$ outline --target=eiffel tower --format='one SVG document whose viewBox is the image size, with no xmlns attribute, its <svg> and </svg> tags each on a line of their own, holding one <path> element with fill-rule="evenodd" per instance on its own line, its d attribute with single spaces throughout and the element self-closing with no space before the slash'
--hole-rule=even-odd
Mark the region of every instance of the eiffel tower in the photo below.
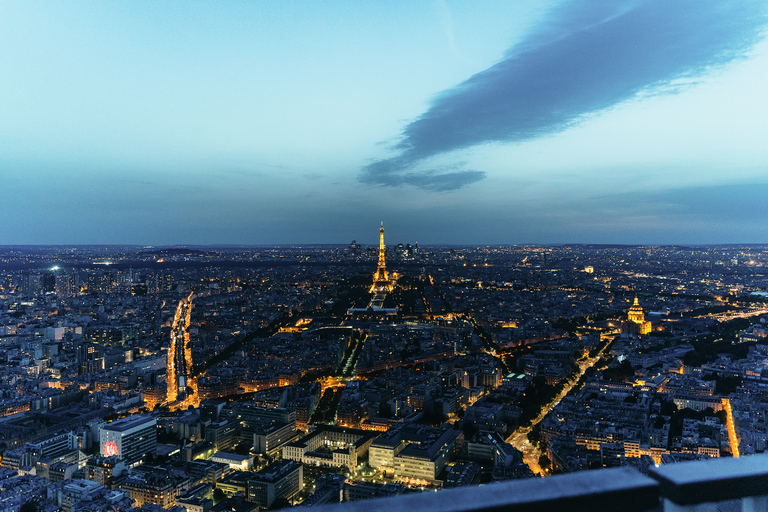
<svg viewBox="0 0 768 512">
<path fill-rule="evenodd" d="M 373 276 L 373 283 L 369 291 L 377 296 L 393 290 L 393 286 L 386 268 L 385 256 L 386 252 L 384 241 L 384 233 L 383 222 L 382 220 L 380 231 L 380 241 L 378 263 L 377 269 Z"/>
</svg>

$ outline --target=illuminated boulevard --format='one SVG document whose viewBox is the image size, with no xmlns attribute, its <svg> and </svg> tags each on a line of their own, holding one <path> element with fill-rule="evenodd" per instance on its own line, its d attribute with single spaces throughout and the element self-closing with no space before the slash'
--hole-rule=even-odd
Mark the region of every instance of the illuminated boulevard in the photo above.
<svg viewBox="0 0 768 512">
<path fill-rule="evenodd" d="M 188 330 L 190 323 L 193 297 L 195 293 L 191 292 L 188 296 L 180 301 L 175 314 L 171 332 L 167 363 L 167 402 L 179 408 L 185 408 L 189 405 L 197 405 L 196 379 L 191 376 L 192 366 L 192 356 Z"/>
<path fill-rule="evenodd" d="M 740 456 L 738 435 L 736 433 L 731 406 L 729 398 L 725 397 L 722 400 L 723 407 L 726 413 L 726 423 L 730 447 L 734 458 L 738 458 Z"/>
<path fill-rule="evenodd" d="M 600 359 L 604 348 L 594 357 L 585 359 L 578 362 L 579 372 L 570 380 L 566 384 L 562 391 L 558 394 L 554 400 L 545 406 L 529 426 L 516 429 L 506 440 L 522 453 L 524 461 L 534 473 L 543 476 L 547 476 L 539 464 L 540 450 L 529 441 L 528 436 L 534 426 L 541 422 L 560 402 L 571 390 L 578 382 L 582 375 Z"/>
</svg>

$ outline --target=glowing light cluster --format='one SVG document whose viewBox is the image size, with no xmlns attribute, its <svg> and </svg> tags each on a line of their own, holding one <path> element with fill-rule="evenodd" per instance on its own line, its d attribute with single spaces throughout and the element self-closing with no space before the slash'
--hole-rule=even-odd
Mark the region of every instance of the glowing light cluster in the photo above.
<svg viewBox="0 0 768 512">
<path fill-rule="evenodd" d="M 728 432 L 729 442 L 733 457 L 737 459 L 740 455 L 739 448 L 739 441 L 735 429 L 730 401 L 728 398 L 723 398 L 722 401 L 723 406 L 726 413 L 726 424 Z"/>
<path fill-rule="evenodd" d="M 188 387 L 192 387 L 192 391 L 196 393 L 196 384 L 190 376 L 192 368 L 192 357 L 188 330 L 191 318 L 191 304 L 194 294 L 190 293 L 186 298 L 182 299 L 177 307 L 172 325 L 167 364 L 167 401 L 171 403 L 178 401 L 179 389 L 179 378 L 184 375 Z"/>
</svg>

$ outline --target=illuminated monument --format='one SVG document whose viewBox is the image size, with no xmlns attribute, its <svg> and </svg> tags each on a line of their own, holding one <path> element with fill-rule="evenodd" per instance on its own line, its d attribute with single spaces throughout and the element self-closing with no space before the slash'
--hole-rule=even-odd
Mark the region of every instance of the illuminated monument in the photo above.
<svg viewBox="0 0 768 512">
<path fill-rule="evenodd" d="M 628 313 L 628 320 L 633 322 L 637 324 L 643 324 L 645 320 L 644 319 L 644 312 L 642 308 L 639 304 L 639 301 L 637 297 L 635 297 L 634 302 L 630 309 Z"/>
<path fill-rule="evenodd" d="M 376 296 L 374 300 L 378 299 L 380 297 L 382 301 L 385 294 L 393 289 L 392 282 L 386 269 L 386 262 L 385 260 L 386 250 L 384 242 L 384 233 L 383 222 L 382 220 L 380 231 L 380 240 L 378 262 L 378 266 L 376 271 L 373 276 L 373 283 L 370 289 L 370 293 L 372 293 Z"/>
<path fill-rule="evenodd" d="M 384 315 L 395 315 L 399 312 L 397 308 L 384 308 L 384 304 L 387 294 L 394 289 L 394 283 L 397 279 L 397 273 L 389 274 L 386 268 L 386 248 L 384 242 L 384 230 L 382 221 L 380 232 L 380 239 L 378 263 L 377 269 L 373 276 L 373 282 L 368 292 L 373 295 L 367 307 L 363 308 L 349 308 L 346 314 L 353 315 L 373 316 Z"/>
<path fill-rule="evenodd" d="M 622 335 L 627 336 L 645 335 L 651 332 L 652 328 L 651 322 L 645 321 L 645 315 L 637 297 L 635 297 L 633 305 L 630 308 L 627 315 L 627 321 L 623 322 L 621 328 Z"/>
</svg>

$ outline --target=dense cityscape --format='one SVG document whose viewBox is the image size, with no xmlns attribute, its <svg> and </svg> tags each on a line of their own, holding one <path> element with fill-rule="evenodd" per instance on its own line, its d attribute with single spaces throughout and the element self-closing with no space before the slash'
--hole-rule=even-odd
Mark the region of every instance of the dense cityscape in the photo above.
<svg viewBox="0 0 768 512">
<path fill-rule="evenodd" d="M 316 512 L 768 512 L 768 219 L 759 207 L 768 193 L 768 0 L 565 0 L 382 2 L 322 1 L 1 1 L 0 10 L 0 512 L 253 512 L 311 507 Z"/>
<path fill-rule="evenodd" d="M 417 242 L 385 243 L 382 224 L 379 246 L 361 244 L 263 247 L 7 246 L 0 249 L 0 356 L 3 360 L 0 394 L 0 511 L 152 511 L 199 512 L 313 506 L 624 466 L 646 473 L 652 467 L 719 457 L 740 458 L 764 452 L 768 438 L 768 246 L 638 246 L 584 245 L 520 246 L 419 246 Z"/>
</svg>

